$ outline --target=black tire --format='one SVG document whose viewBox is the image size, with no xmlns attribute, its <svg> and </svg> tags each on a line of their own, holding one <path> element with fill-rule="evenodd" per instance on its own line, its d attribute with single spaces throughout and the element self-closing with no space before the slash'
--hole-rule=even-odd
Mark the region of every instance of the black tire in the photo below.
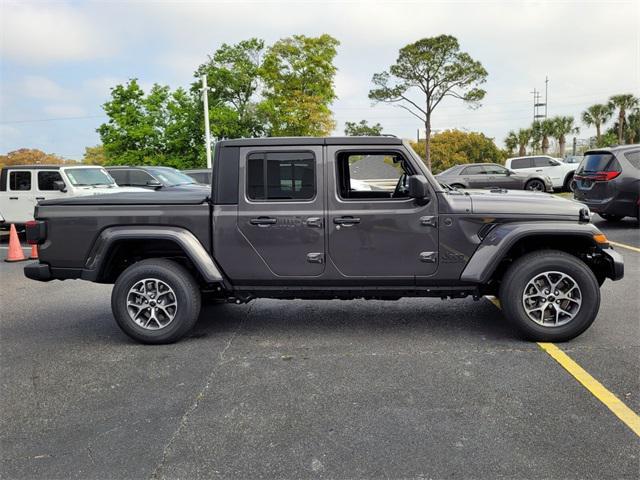
<svg viewBox="0 0 640 480">
<path fill-rule="evenodd" d="M 536 191 L 544 192 L 546 191 L 546 187 L 543 181 L 538 179 L 533 179 L 528 181 L 525 185 L 525 190 Z"/>
<path fill-rule="evenodd" d="M 177 341 L 190 331 L 198 320 L 201 307 L 201 296 L 199 286 L 191 274 L 181 265 L 173 261 L 165 259 L 148 259 L 136 263 L 127 268 L 118 278 L 113 288 L 111 300 L 113 315 L 120 328 L 129 336 L 135 340 L 147 344 L 165 344 Z M 171 288 L 177 305 L 174 311 L 174 317 L 163 327 L 152 330 L 145 328 L 134 321 L 129 312 L 127 300 L 132 288 L 143 279 L 157 279 Z M 144 309 L 151 309 L 144 305 Z M 157 295 L 158 301 L 161 295 Z"/>
<path fill-rule="evenodd" d="M 543 250 L 530 253 L 516 260 L 507 271 L 502 280 L 499 293 L 500 301 L 506 318 L 528 339 L 534 341 L 557 342 L 567 341 L 583 333 L 594 321 L 598 313 L 600 302 L 600 292 L 598 282 L 594 274 L 588 266 L 578 258 L 564 252 L 553 250 Z M 523 295 L 530 280 L 547 271 L 560 272 L 571 277 L 576 283 L 580 290 L 581 304 L 574 317 L 567 323 L 559 326 L 541 325 L 528 316 L 523 305 Z"/>
<path fill-rule="evenodd" d="M 565 180 L 564 185 L 564 190 L 567 192 L 572 192 L 575 190 L 576 184 L 573 179 L 573 174 L 568 174 Z"/>
<path fill-rule="evenodd" d="M 605 220 L 611 222 L 617 222 L 621 221 L 624 217 L 624 216 L 609 214 L 603 213 L 599 213 L 598 215 Z"/>
</svg>

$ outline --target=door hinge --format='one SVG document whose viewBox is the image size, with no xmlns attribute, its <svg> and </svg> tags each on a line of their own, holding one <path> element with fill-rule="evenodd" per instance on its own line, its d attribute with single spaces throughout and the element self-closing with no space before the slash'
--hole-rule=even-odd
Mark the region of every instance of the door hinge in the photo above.
<svg viewBox="0 0 640 480">
<path fill-rule="evenodd" d="M 420 261 L 426 263 L 435 263 L 437 260 L 437 252 L 421 252 L 419 255 Z"/>
<path fill-rule="evenodd" d="M 420 221 L 421 225 L 426 226 L 437 227 L 437 217 L 435 216 L 422 216 L 421 218 L 420 216 Z"/>
<path fill-rule="evenodd" d="M 324 264 L 324 254 L 322 253 L 308 253 L 307 256 L 307 261 L 310 263 Z"/>
</svg>

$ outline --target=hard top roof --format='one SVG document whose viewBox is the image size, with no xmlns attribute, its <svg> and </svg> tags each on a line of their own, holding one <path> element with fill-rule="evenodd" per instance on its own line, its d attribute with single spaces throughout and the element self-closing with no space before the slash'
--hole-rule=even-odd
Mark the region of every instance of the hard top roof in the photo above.
<svg viewBox="0 0 640 480">
<path fill-rule="evenodd" d="M 294 146 L 317 145 L 402 145 L 402 139 L 392 136 L 349 136 L 345 137 L 279 137 L 257 138 L 248 138 L 227 140 L 223 140 L 217 143 L 220 147 L 239 146 L 237 147 L 260 146 Z"/>
</svg>

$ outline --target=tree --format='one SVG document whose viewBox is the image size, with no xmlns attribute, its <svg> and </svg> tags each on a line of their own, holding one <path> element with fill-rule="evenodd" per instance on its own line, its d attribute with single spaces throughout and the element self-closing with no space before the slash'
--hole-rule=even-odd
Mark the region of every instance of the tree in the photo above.
<svg viewBox="0 0 640 480">
<path fill-rule="evenodd" d="M 107 158 L 106 158 L 103 145 L 97 145 L 93 147 L 86 147 L 85 150 L 82 161 L 83 164 L 92 165 L 107 165 Z"/>
<path fill-rule="evenodd" d="M 508 155 L 512 155 L 514 151 L 518 146 L 518 139 L 517 134 L 513 131 L 509 131 L 507 135 L 504 140 L 505 145 L 507 149 Z"/>
<path fill-rule="evenodd" d="M 348 136 L 378 136 L 382 135 L 383 127 L 378 123 L 370 126 L 366 120 L 362 120 L 358 123 L 354 122 L 345 122 L 345 128 L 344 133 Z"/>
<path fill-rule="evenodd" d="M 49 154 L 37 149 L 32 149 L 22 148 L 17 150 L 11 151 L 4 155 L 0 155 L 0 166 L 29 165 L 35 165 L 39 164 L 44 165 L 48 164 L 55 165 L 68 163 L 69 164 L 75 164 L 76 162 L 72 160 L 67 160 L 55 154 Z"/>
<path fill-rule="evenodd" d="M 431 138 L 432 114 L 435 109 L 446 96 L 462 100 L 471 106 L 479 106 L 479 102 L 484 98 L 486 92 L 478 86 L 486 81 L 487 72 L 479 61 L 473 60 L 469 54 L 460 51 L 459 44 L 454 36 L 442 35 L 419 40 L 400 49 L 396 63 L 390 66 L 388 71 L 374 74 L 372 81 L 375 87 L 369 93 L 369 98 L 377 102 L 396 104 L 423 122 L 426 131 L 425 142 L 426 165 L 430 170 L 432 166 L 430 148 Z M 411 96 L 416 89 L 423 100 L 416 100 Z"/>
<path fill-rule="evenodd" d="M 618 143 L 621 144 L 624 142 L 624 128 L 626 116 L 626 112 L 637 106 L 639 102 L 638 98 L 631 94 L 622 94 L 613 96 L 609 100 L 609 104 L 612 110 L 618 108 Z"/>
<path fill-rule="evenodd" d="M 595 126 L 596 130 L 596 142 L 599 143 L 601 138 L 601 128 L 611 117 L 613 112 L 611 106 L 607 104 L 594 104 L 586 109 L 582 114 L 582 122 L 588 126 Z"/>
<path fill-rule="evenodd" d="M 627 117 L 627 128 L 625 131 L 626 142 L 629 144 L 635 143 L 640 137 L 640 108 L 635 108 Z"/>
<path fill-rule="evenodd" d="M 553 127 L 553 136 L 557 139 L 559 148 L 559 157 L 564 158 L 566 143 L 566 135 L 579 132 L 579 128 L 574 125 L 574 117 L 570 116 L 557 116 L 551 119 Z"/>
<path fill-rule="evenodd" d="M 437 173 L 457 164 L 481 162 L 504 162 L 505 154 L 496 146 L 493 140 L 478 132 L 465 132 L 458 130 L 447 130 L 433 135 L 431 146 L 431 154 L 433 171 Z M 411 144 L 415 151 L 426 161 L 426 144 L 422 142 L 412 142 Z"/>
<path fill-rule="evenodd" d="M 268 135 L 273 136 L 326 136 L 336 127 L 329 106 L 336 97 L 334 89 L 334 77 L 337 70 L 333 62 L 339 42 L 328 34 L 324 34 L 318 37 L 310 37 L 298 35 L 280 40 L 268 48 L 262 65 L 261 72 L 264 83 L 264 100 L 260 105 L 260 110 L 266 117 L 268 124 Z"/>
<path fill-rule="evenodd" d="M 532 138 L 532 130 L 526 128 L 524 129 L 519 129 L 516 135 L 517 135 L 518 146 L 519 150 L 518 155 L 521 156 L 526 156 L 526 148 Z"/>
<path fill-rule="evenodd" d="M 534 121 L 531 128 L 532 134 L 532 146 L 535 152 L 539 147 L 542 151 L 542 153 L 546 155 L 549 149 L 549 137 L 553 136 L 554 130 L 554 125 L 551 119 L 545 119 L 541 121 Z"/>
<path fill-rule="evenodd" d="M 182 89 L 171 92 L 169 87 L 154 84 L 147 96 L 135 79 L 131 79 L 126 85 L 118 85 L 111 90 L 111 99 L 102 106 L 110 119 L 98 128 L 108 163 L 113 164 L 152 165 L 166 165 L 178 168 L 190 168 L 201 166 L 203 162 L 202 144 L 199 140 L 199 129 L 196 121 L 198 105 L 197 100 L 191 97 Z"/>
<path fill-rule="evenodd" d="M 201 97 L 201 76 L 207 74 L 209 112 L 212 136 L 219 138 L 255 137 L 264 135 L 266 129 L 265 120 L 261 117 L 256 96 L 262 83 L 261 78 L 262 58 L 264 54 L 264 41 L 256 38 L 252 38 L 233 45 L 223 44 L 208 60 L 197 68 L 194 74 L 196 78 L 191 88 L 192 95 L 199 102 Z M 197 119 L 200 126 L 201 138 L 204 139 L 202 107 L 197 112 Z"/>
</svg>

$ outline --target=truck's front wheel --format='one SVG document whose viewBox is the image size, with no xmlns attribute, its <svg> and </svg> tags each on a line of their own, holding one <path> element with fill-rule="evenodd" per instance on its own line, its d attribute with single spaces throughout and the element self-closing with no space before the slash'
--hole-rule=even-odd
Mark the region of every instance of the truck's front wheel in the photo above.
<svg viewBox="0 0 640 480">
<path fill-rule="evenodd" d="M 140 342 L 150 344 L 159 344 L 175 342 L 185 335 L 195 324 L 200 313 L 201 299 L 200 290 L 192 275 L 183 267 L 177 263 L 166 259 L 148 259 L 136 263 L 125 270 L 118 278 L 113 289 L 111 301 L 113 314 L 117 323 L 124 332 L 132 338 Z"/>
<path fill-rule="evenodd" d="M 567 341 L 579 335 L 587 329 L 595 319 L 599 310 L 600 296 L 598 281 L 590 268 L 579 259 L 564 252 L 552 250 L 545 250 L 530 253 L 516 260 L 507 271 L 501 282 L 500 301 L 506 316 L 527 338 L 537 341 Z"/>
</svg>

